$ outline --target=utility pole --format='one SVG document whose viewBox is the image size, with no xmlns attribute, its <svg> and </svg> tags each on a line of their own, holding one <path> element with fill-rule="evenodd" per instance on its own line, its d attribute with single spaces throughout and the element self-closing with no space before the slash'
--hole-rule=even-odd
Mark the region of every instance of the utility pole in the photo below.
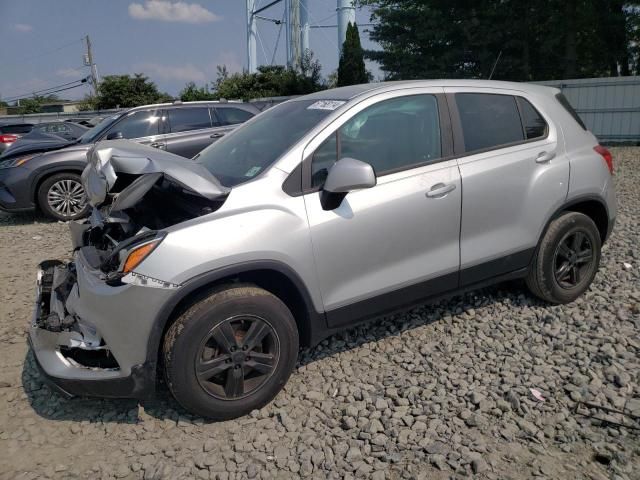
<svg viewBox="0 0 640 480">
<path fill-rule="evenodd" d="M 97 66 L 93 60 L 93 57 L 91 43 L 89 35 L 86 35 L 85 39 L 87 48 L 87 58 L 86 65 L 91 67 L 91 71 L 92 83 L 95 95 L 97 96 L 98 92 L 98 87 L 99 79 L 97 70 Z"/>
<path fill-rule="evenodd" d="M 255 0 L 246 0 L 247 18 L 247 68 L 249 73 L 255 73 L 257 70 L 257 51 L 256 46 L 257 30 L 255 10 Z"/>
<path fill-rule="evenodd" d="M 289 0 L 289 22 L 287 26 L 289 30 L 290 36 L 289 35 L 290 66 L 296 69 L 300 68 L 301 62 L 301 39 L 300 16 L 300 0 Z"/>
</svg>

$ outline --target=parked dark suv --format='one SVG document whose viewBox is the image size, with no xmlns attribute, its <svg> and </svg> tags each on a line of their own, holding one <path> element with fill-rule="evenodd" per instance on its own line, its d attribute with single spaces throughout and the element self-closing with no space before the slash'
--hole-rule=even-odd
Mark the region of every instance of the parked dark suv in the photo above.
<svg viewBox="0 0 640 480">
<path fill-rule="evenodd" d="M 86 153 L 98 141 L 116 139 L 132 139 L 139 143 L 167 151 L 185 157 L 190 158 L 237 126 L 260 112 L 251 104 L 231 102 L 178 102 L 170 104 L 160 104 L 133 108 L 108 118 L 85 134 L 75 143 L 62 143 L 48 147 L 46 152 L 27 152 L 7 158 L 0 159 L 0 210 L 12 212 L 30 210 L 38 207 L 49 217 L 60 220 L 69 220 L 84 217 L 89 210 L 79 175 L 87 164 Z"/>
</svg>

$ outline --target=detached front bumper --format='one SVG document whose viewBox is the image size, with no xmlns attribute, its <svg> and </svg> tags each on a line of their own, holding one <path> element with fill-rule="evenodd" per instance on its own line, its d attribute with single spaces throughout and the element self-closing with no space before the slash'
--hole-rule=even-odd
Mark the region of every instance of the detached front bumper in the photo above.
<svg viewBox="0 0 640 480">
<path fill-rule="evenodd" d="M 90 267 L 81 250 L 75 253 L 75 261 L 67 264 L 54 260 L 41 262 L 37 276 L 36 300 L 29 330 L 29 341 L 39 368 L 48 382 L 67 396 L 94 396 L 118 398 L 147 398 L 153 395 L 155 388 L 155 354 L 147 359 L 148 338 L 157 312 L 170 293 L 164 289 L 133 285 L 108 286 L 103 280 L 100 272 Z"/>
</svg>

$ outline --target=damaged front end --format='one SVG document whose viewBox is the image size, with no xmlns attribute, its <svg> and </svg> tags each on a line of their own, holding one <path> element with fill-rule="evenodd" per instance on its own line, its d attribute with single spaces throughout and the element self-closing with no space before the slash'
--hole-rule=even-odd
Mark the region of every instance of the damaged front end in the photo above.
<svg viewBox="0 0 640 480">
<path fill-rule="evenodd" d="M 165 228 L 214 211 L 221 206 L 229 192 L 201 165 L 174 155 L 127 141 L 113 141 L 100 143 L 88 153 L 89 163 L 82 174 L 83 184 L 93 211 L 88 219 L 70 223 L 74 253 L 72 262 L 49 260 L 40 264 L 37 283 L 37 298 L 29 336 L 38 364 L 47 377 L 66 394 L 93 395 L 144 398 L 155 383 L 153 376 L 156 363 L 147 360 L 146 347 L 154 319 L 177 285 L 162 279 L 155 279 L 136 274 L 135 269 L 162 241 L 166 234 Z"/>
<path fill-rule="evenodd" d="M 210 213 L 220 208 L 229 192 L 208 170 L 196 163 L 166 152 L 123 140 L 99 144 L 88 154 L 89 164 L 85 169 L 82 176 L 83 183 L 92 212 L 87 221 L 71 223 L 72 242 L 74 249 L 82 248 L 94 267 L 98 267 L 107 275 L 110 282 L 117 282 L 131 271 L 131 264 L 127 265 L 128 255 L 134 247 L 161 241 L 163 228 Z"/>
</svg>

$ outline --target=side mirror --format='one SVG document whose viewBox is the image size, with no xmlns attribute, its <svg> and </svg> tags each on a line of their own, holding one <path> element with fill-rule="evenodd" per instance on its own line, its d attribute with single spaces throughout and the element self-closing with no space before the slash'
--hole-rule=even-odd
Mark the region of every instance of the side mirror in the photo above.
<svg viewBox="0 0 640 480">
<path fill-rule="evenodd" d="M 122 132 L 118 131 L 113 131 L 115 132 L 111 132 L 106 136 L 106 140 L 122 139 L 124 138 Z"/>
<path fill-rule="evenodd" d="M 332 210 L 338 207 L 348 192 L 358 189 L 370 188 L 376 185 L 376 178 L 374 170 L 370 164 L 351 158 L 346 157 L 341 159 L 332 166 L 325 181 L 321 195 L 321 203 L 324 210 Z"/>
</svg>

